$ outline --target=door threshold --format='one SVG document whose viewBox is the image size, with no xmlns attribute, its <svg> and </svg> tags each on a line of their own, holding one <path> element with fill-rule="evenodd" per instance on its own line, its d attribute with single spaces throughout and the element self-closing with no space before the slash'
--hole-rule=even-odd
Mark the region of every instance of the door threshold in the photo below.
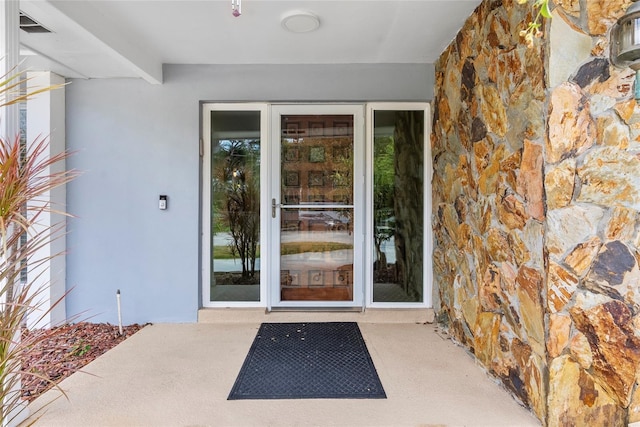
<svg viewBox="0 0 640 427">
<path fill-rule="evenodd" d="M 364 312 L 364 307 L 311 307 L 299 306 L 297 307 L 271 307 L 271 309 L 267 311 L 267 315 L 270 312 Z"/>
<path fill-rule="evenodd" d="M 329 312 L 327 307 L 303 307 L 274 307 L 272 311 L 266 311 L 265 307 L 243 308 L 203 308 L 198 311 L 198 323 L 242 323 L 283 322 L 319 322 L 338 321 L 366 323 L 434 323 L 436 314 L 432 308 L 367 308 L 363 311 L 358 307 L 331 307 Z"/>
</svg>

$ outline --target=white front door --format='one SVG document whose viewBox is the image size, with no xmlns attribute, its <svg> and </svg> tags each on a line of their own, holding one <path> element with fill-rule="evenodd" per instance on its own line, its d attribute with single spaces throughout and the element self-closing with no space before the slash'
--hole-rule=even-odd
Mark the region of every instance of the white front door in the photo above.
<svg viewBox="0 0 640 427">
<path fill-rule="evenodd" d="M 206 307 L 399 307 L 422 307 L 431 305 L 431 182 L 429 142 L 429 110 L 427 104 L 407 103 L 304 105 L 278 105 L 262 103 L 220 104 L 203 104 L 202 155 L 202 305 Z"/>
<path fill-rule="evenodd" d="M 270 265 L 270 305 L 276 307 L 361 307 L 363 303 L 364 217 L 364 111 L 361 105 L 276 105 L 272 107 L 271 122 L 272 159 L 271 200 L 271 241 L 269 245 Z"/>
</svg>

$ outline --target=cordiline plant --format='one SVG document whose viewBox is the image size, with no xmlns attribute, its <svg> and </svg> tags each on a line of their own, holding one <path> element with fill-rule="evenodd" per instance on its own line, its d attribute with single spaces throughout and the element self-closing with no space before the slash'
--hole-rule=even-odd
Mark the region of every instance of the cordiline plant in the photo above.
<svg viewBox="0 0 640 427">
<path fill-rule="evenodd" d="M 7 73 L 0 77 L 0 108 L 26 101 L 30 99 L 35 95 L 53 90 L 63 86 L 64 85 L 59 85 L 45 86 L 40 88 L 36 88 L 24 93 L 21 91 L 21 87 L 30 79 L 26 78 L 23 78 L 16 68 L 13 68 Z"/>
<path fill-rule="evenodd" d="M 40 220 L 44 213 L 62 213 L 40 198 L 53 189 L 65 184 L 77 174 L 73 171 L 49 172 L 50 167 L 68 157 L 66 152 L 51 156 L 46 155 L 48 143 L 44 138 L 34 142 L 28 149 L 23 148 L 18 137 L 11 141 L 0 138 L 0 341 L 0 398 L 3 404 L 0 410 L 0 420 L 10 421 L 7 417 L 15 416 L 22 400 L 19 381 L 22 372 L 21 355 L 27 349 L 37 344 L 33 336 L 21 337 L 21 330 L 27 318 L 38 320 L 47 315 L 51 308 L 60 301 L 47 301 L 40 298 L 46 287 L 37 285 L 39 277 L 31 277 L 24 283 L 20 282 L 21 271 L 25 264 L 38 269 L 53 257 L 63 254 L 40 257 L 39 250 L 53 239 L 61 237 L 62 226 L 41 226 Z M 25 232 L 28 238 L 20 239 Z"/>
<path fill-rule="evenodd" d="M 28 277 L 26 281 L 21 281 L 21 270 L 28 264 L 31 270 L 45 272 L 44 268 L 51 259 L 62 254 L 42 256 L 40 250 L 54 239 L 62 237 L 63 225 L 42 225 L 42 218 L 46 213 L 67 215 L 42 197 L 52 190 L 67 183 L 77 175 L 75 171 L 51 172 L 52 166 L 68 157 L 68 151 L 53 155 L 48 155 L 48 140 L 43 137 L 32 142 L 27 147 L 21 144 L 19 136 L 9 140 L 0 136 L 0 425 L 11 424 L 24 408 L 20 384 L 22 373 L 22 354 L 43 339 L 32 334 L 23 337 L 21 333 L 27 319 L 35 323 L 43 319 L 59 301 L 49 301 L 42 297 L 49 284 L 40 285 L 40 276 Z M 0 108 L 26 100 L 35 94 L 51 90 L 56 87 L 45 87 L 26 94 L 14 93 L 24 81 L 19 76 L 0 76 Z"/>
</svg>

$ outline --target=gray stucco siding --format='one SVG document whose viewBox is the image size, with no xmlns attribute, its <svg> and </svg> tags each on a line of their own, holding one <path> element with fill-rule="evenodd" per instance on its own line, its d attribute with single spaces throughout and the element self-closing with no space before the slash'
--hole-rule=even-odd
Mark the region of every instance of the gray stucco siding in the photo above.
<svg viewBox="0 0 640 427">
<path fill-rule="evenodd" d="M 120 79 L 72 80 L 66 89 L 66 117 L 67 149 L 77 152 L 68 160 L 68 167 L 84 172 L 67 188 L 67 210 L 76 217 L 68 220 L 67 253 L 67 286 L 70 291 L 66 299 L 67 315 L 98 322 L 117 323 L 116 290 L 121 289 L 123 322 L 195 322 L 200 304 L 200 160 L 199 155 L 200 101 L 220 102 L 265 101 L 275 102 L 428 101 L 433 95 L 433 66 L 422 64 L 351 64 L 347 65 L 256 65 L 243 66 L 164 65 L 164 85 L 151 85 L 139 79 Z M 159 194 L 169 195 L 169 208 L 165 211 L 157 209 Z"/>
</svg>

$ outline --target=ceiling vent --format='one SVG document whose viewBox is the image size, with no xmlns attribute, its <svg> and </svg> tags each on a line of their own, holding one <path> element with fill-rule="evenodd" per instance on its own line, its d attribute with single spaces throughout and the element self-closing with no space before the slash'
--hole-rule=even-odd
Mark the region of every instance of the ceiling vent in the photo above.
<svg viewBox="0 0 640 427">
<path fill-rule="evenodd" d="M 20 12 L 20 29 L 28 33 L 50 33 L 51 31 L 40 24 L 22 12 Z"/>
</svg>

